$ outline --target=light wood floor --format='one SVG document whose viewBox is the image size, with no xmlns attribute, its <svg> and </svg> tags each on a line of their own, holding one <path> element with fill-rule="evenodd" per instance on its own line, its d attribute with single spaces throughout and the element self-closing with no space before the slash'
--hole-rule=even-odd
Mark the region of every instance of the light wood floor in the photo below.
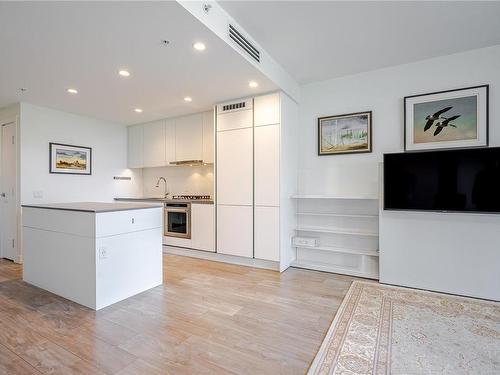
<svg viewBox="0 0 500 375">
<path fill-rule="evenodd" d="M 290 268 L 282 274 L 275 272 L 169 255 L 164 255 L 164 285 L 96 312 L 24 283 L 21 279 L 21 266 L 0 259 L 0 374 L 116 374 L 123 375 L 140 374 L 302 374 L 306 372 L 353 278 L 325 273 Z"/>
</svg>

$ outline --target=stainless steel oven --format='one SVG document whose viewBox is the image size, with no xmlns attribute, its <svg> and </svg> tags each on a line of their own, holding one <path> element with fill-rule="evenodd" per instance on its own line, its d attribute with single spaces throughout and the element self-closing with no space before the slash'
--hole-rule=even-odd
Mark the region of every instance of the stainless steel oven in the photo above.
<svg viewBox="0 0 500 375">
<path fill-rule="evenodd" d="M 164 235 L 167 236 L 191 239 L 191 203 L 166 203 L 164 213 L 165 217 L 164 224 Z"/>
</svg>

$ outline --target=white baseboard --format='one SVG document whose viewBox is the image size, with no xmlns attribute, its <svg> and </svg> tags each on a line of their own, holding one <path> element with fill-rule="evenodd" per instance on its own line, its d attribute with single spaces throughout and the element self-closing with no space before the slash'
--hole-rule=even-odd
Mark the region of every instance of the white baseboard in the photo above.
<svg viewBox="0 0 500 375">
<path fill-rule="evenodd" d="M 198 250 L 163 245 L 163 252 L 169 254 L 179 255 L 208 260 L 232 264 L 257 268 L 279 271 L 279 262 L 234 256 Z"/>
</svg>

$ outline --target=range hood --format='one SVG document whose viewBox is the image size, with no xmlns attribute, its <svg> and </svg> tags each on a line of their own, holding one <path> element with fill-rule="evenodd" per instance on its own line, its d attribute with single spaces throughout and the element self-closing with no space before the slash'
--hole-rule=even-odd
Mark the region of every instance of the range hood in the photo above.
<svg viewBox="0 0 500 375">
<path fill-rule="evenodd" d="M 207 164 L 202 161 L 204 160 L 183 160 L 181 161 L 173 161 L 169 163 L 170 165 L 183 166 L 199 166 Z"/>
</svg>

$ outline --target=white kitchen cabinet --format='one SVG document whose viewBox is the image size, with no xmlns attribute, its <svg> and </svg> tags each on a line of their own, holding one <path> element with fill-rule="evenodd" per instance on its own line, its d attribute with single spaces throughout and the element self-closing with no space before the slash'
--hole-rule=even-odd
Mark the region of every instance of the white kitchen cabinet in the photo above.
<svg viewBox="0 0 500 375">
<path fill-rule="evenodd" d="M 275 124 L 280 124 L 280 97 L 279 93 L 275 93 L 271 94 L 257 97 L 254 100 L 254 126 L 258 127 L 259 126 Z"/>
<path fill-rule="evenodd" d="M 280 170 L 280 124 L 271 125 L 256 127 L 254 131 L 254 165 L 255 173 L 254 180 L 255 202 L 255 206 L 279 206 Z"/>
<path fill-rule="evenodd" d="M 26 282 L 93 309 L 97 310 L 162 284 L 162 223 L 163 207 L 146 204 L 141 206 L 136 203 L 132 205 L 121 203 L 94 203 L 88 202 L 45 205 L 23 206 L 23 280 Z"/>
<path fill-rule="evenodd" d="M 142 168 L 144 163 L 143 154 L 144 145 L 143 132 L 143 124 L 139 125 L 128 126 L 128 168 Z"/>
<path fill-rule="evenodd" d="M 175 141 L 176 145 L 175 149 L 176 157 L 176 161 L 202 160 L 203 140 L 203 117 L 201 113 L 175 118 Z"/>
<path fill-rule="evenodd" d="M 170 162 L 174 162 L 176 159 L 176 143 L 175 134 L 176 136 L 175 119 L 166 119 L 164 124 L 165 130 L 165 165 L 169 165 Z"/>
<path fill-rule="evenodd" d="M 280 217 L 279 219 L 280 212 L 279 207 L 255 207 L 255 254 L 255 258 L 274 261 L 280 261 Z"/>
<path fill-rule="evenodd" d="M 251 99 L 244 100 L 232 103 L 218 105 L 217 115 L 218 113 L 217 124 L 217 131 L 222 131 L 238 129 L 249 128 L 253 128 L 253 100 Z"/>
<path fill-rule="evenodd" d="M 245 129 L 217 132 L 217 198 L 219 204 L 228 205 L 246 205 L 251 206 L 253 203 L 253 128 L 247 128 Z"/>
<path fill-rule="evenodd" d="M 217 253 L 252 258 L 253 256 L 253 206 L 240 206 L 218 205 L 217 210 Z"/>
<path fill-rule="evenodd" d="M 296 210 L 295 203 L 290 197 L 296 194 L 297 174 L 297 105 L 285 93 L 275 93 L 244 100 L 237 100 L 217 105 L 216 159 L 217 175 L 217 215 L 216 226 L 217 253 L 256 258 L 252 262 L 260 261 L 272 262 L 282 271 L 288 268 L 295 259 L 296 252 L 291 241 L 296 228 Z"/>
<path fill-rule="evenodd" d="M 144 167 L 156 167 L 163 166 L 167 163 L 165 159 L 166 154 L 165 135 L 165 125 L 163 120 L 143 124 L 144 152 L 143 150 L 144 160 Z"/>
<path fill-rule="evenodd" d="M 193 203 L 191 206 L 191 245 L 193 249 L 215 252 L 215 237 L 214 214 L 214 205 L 210 204 L 199 204 Z"/>
<path fill-rule="evenodd" d="M 207 111 L 202 114 L 203 118 L 203 141 L 202 160 L 206 163 L 214 163 L 214 112 L 212 111 Z"/>
</svg>

